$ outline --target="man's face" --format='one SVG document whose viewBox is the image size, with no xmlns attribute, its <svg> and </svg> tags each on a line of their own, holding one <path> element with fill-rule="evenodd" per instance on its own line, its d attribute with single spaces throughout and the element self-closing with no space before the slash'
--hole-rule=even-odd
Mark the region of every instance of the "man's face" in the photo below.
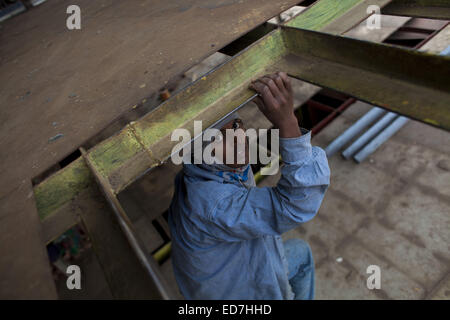
<svg viewBox="0 0 450 320">
<path fill-rule="evenodd" d="M 234 119 L 224 125 L 220 130 L 222 134 L 223 138 L 223 162 L 228 166 L 232 168 L 238 168 L 247 165 L 249 162 L 249 148 L 248 137 L 245 136 L 246 129 L 241 119 Z M 227 129 L 235 130 L 234 131 L 236 137 L 232 136 L 228 138 L 226 133 Z M 227 161 L 227 153 L 231 158 L 231 153 L 233 153 L 234 157 L 231 162 Z M 239 162 L 238 159 L 242 160 Z M 241 162 L 244 160 L 244 163 Z"/>
</svg>

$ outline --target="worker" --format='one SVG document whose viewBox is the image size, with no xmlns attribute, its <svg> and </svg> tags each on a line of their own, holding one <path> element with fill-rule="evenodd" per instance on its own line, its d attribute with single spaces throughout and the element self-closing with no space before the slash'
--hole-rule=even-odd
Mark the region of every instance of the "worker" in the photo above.
<svg viewBox="0 0 450 320">
<path fill-rule="evenodd" d="M 312 219 L 319 209 L 329 183 L 330 173 L 325 152 L 320 148 L 310 146 L 311 133 L 300 129 L 293 107 L 293 93 L 290 80 L 286 73 L 279 72 L 259 78 L 249 86 L 259 94 L 255 99 L 259 109 L 279 131 L 279 143 L 283 166 L 278 184 L 274 187 L 256 187 L 251 167 L 248 163 L 241 165 L 235 163 L 217 164 L 185 164 L 175 180 L 175 191 L 169 210 L 169 222 L 172 238 L 172 260 L 175 278 L 181 293 L 186 299 L 314 299 L 314 262 L 309 244 L 299 239 L 292 239 L 283 243 L 281 234 Z M 220 130 L 244 128 L 243 122 L 234 115 L 219 124 Z M 230 141 L 223 144 L 223 154 L 230 152 Z"/>
</svg>

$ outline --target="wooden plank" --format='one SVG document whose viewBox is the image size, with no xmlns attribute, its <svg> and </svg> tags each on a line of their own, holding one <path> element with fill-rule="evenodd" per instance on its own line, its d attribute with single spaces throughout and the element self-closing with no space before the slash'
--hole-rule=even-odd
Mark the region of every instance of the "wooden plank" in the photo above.
<svg viewBox="0 0 450 320">
<path fill-rule="evenodd" d="M 338 35 L 344 33 L 352 28 L 358 24 L 372 14 L 372 12 L 368 13 L 367 11 L 370 5 L 375 5 L 382 8 L 391 2 L 393 0 L 365 0 L 360 2 L 340 16 L 329 23 L 323 28 L 320 31 Z"/>
<path fill-rule="evenodd" d="M 399 28 L 412 18 L 408 17 L 394 16 L 386 15 L 381 15 L 381 25 L 380 29 L 368 29 L 366 21 L 364 21 L 347 32 L 343 35 L 350 37 L 363 40 L 377 42 L 381 42 L 387 38 Z"/>
<path fill-rule="evenodd" d="M 31 181 L 25 181 L 21 186 L 13 190 L 11 194 L 7 197 L 0 198 L 0 250 L 1 254 L 0 263 L 0 299 L 55 299 L 57 295 L 55 286 L 51 272 L 50 265 L 36 208 L 31 185 Z M 13 212 L 15 214 L 7 214 Z"/>
</svg>

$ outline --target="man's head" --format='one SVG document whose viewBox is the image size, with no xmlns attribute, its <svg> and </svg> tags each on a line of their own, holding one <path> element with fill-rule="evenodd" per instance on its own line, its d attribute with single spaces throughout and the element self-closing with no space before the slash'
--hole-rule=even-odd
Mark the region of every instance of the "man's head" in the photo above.
<svg viewBox="0 0 450 320">
<path fill-rule="evenodd" d="M 223 154 L 219 155 L 215 154 L 216 158 L 222 155 L 223 163 L 232 168 L 239 168 L 248 164 L 249 162 L 249 148 L 248 139 L 245 134 L 246 129 L 242 120 L 237 116 L 237 115 L 233 119 L 229 120 L 222 125 L 219 129 L 221 133 L 223 141 L 222 149 L 217 150 Z"/>
<path fill-rule="evenodd" d="M 248 140 L 246 136 L 246 129 L 238 114 L 236 112 L 215 124 L 211 129 L 207 129 L 204 133 L 202 149 L 199 153 L 195 153 L 195 143 L 192 154 L 194 156 L 193 161 L 199 161 L 208 164 L 216 164 L 225 165 L 234 169 L 242 167 L 249 163 L 249 149 Z M 202 156 L 202 159 L 197 159 L 198 156 Z"/>
</svg>

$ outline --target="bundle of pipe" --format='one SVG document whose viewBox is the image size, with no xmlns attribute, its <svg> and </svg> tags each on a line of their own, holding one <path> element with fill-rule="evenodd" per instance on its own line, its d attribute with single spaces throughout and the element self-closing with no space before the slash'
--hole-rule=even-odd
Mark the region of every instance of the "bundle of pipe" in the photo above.
<svg viewBox="0 0 450 320">
<path fill-rule="evenodd" d="M 365 160 L 370 155 L 380 146 L 391 137 L 407 123 L 409 119 L 403 116 L 399 116 L 395 113 L 391 112 L 387 113 L 378 107 L 374 107 L 351 126 L 327 146 L 325 149 L 327 156 L 331 156 L 346 144 L 377 118 L 381 117 L 381 118 L 342 152 L 342 155 L 346 160 L 353 156 L 354 160 L 359 163 Z M 449 46 L 441 52 L 440 55 L 450 56 L 450 46 Z"/>
<path fill-rule="evenodd" d="M 391 112 L 387 112 L 377 107 L 374 107 L 339 136 L 329 145 L 324 149 L 328 157 L 338 151 L 361 132 L 366 127 L 375 121 L 375 123 L 366 131 L 360 136 L 342 152 L 342 156 L 346 159 L 353 157 L 354 160 L 359 163 L 365 159 L 397 131 L 407 122 L 408 118 L 400 116 L 398 114 Z"/>
<path fill-rule="evenodd" d="M 363 134 L 346 149 L 342 153 L 344 158 L 348 159 L 372 139 L 376 135 L 390 123 L 398 115 L 392 112 L 388 112 L 378 121 Z"/>
<path fill-rule="evenodd" d="M 365 127 L 371 123 L 381 115 L 385 113 L 383 109 L 376 107 L 374 107 L 351 126 L 346 130 L 325 148 L 325 151 L 328 157 L 332 156 L 336 152 L 338 151 L 345 145 L 354 137 L 362 131 Z"/>
</svg>

